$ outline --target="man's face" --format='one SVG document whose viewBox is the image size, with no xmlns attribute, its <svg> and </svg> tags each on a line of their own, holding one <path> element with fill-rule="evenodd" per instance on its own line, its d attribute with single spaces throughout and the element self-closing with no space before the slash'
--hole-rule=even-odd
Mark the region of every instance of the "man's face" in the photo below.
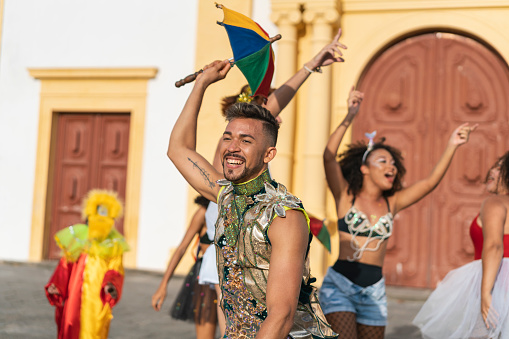
<svg viewBox="0 0 509 339">
<path fill-rule="evenodd" d="M 265 133 L 263 129 L 263 122 L 255 119 L 237 118 L 229 122 L 225 130 L 221 143 L 221 160 L 223 167 L 223 173 L 226 179 L 235 183 L 242 183 L 253 179 L 263 172 L 267 167 L 268 162 L 274 157 L 276 151 L 274 147 L 270 147 Z"/>
</svg>

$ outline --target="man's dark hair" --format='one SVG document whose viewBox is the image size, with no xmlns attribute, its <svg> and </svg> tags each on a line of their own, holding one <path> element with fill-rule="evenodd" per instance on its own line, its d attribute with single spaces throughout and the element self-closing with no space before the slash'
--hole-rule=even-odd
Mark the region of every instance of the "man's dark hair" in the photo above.
<svg viewBox="0 0 509 339">
<path fill-rule="evenodd" d="M 222 115 L 226 117 L 226 112 L 229 107 L 234 104 L 238 102 L 247 102 L 260 105 L 267 99 L 258 95 L 250 98 L 251 93 L 251 89 L 250 89 L 249 85 L 244 85 L 241 89 L 239 94 L 223 97 L 221 104 L 221 111 Z M 248 101 L 238 100 L 242 95 L 244 98 L 248 98 L 252 101 Z M 270 88 L 268 95 L 272 94 L 276 89 L 274 88 Z"/>
<path fill-rule="evenodd" d="M 363 164 L 362 161 L 363 156 L 367 149 L 367 145 L 361 141 L 348 146 L 346 151 L 339 155 L 339 164 L 341 168 L 343 176 L 348 184 L 348 192 L 354 196 L 356 196 L 361 190 L 363 183 L 363 175 L 360 169 Z M 372 149 L 368 154 L 368 160 L 372 152 L 378 149 L 385 149 L 390 153 L 394 160 L 397 171 L 396 177 L 394 178 L 393 187 L 389 190 L 383 192 L 383 196 L 388 197 L 394 195 L 395 193 L 403 188 L 402 179 L 406 172 L 403 162 L 401 151 L 394 147 L 384 144 L 385 138 L 382 138 L 380 141 L 375 143 Z"/>
<path fill-rule="evenodd" d="M 229 122 L 233 120 L 238 118 L 253 119 L 262 121 L 264 130 L 269 142 L 269 146 L 275 147 L 277 140 L 279 125 L 276 120 L 274 116 L 266 109 L 258 105 L 247 103 L 240 102 L 232 105 L 227 109 L 226 114 L 226 120 Z"/>
</svg>

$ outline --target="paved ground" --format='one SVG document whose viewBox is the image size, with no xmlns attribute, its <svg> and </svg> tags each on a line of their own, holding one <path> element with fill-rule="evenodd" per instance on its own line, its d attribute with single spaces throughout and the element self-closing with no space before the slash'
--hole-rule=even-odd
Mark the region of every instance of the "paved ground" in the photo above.
<svg viewBox="0 0 509 339">
<path fill-rule="evenodd" d="M 5 262 L 0 262 L 0 338 L 5 339 L 56 338 L 56 327 L 53 316 L 53 309 L 48 303 L 44 294 L 43 287 L 51 275 L 56 263 L 50 262 L 36 264 Z M 166 338 L 191 339 L 195 337 L 193 324 L 179 321 L 172 320 L 168 314 L 169 307 L 182 282 L 182 278 L 174 278 L 170 283 L 167 300 L 159 314 L 153 310 L 150 305 L 151 296 L 159 284 L 162 274 L 128 269 L 126 273 L 122 300 L 114 309 L 114 318 L 111 325 L 109 338 Z M 389 287 L 387 291 L 389 299 L 389 325 L 386 331 L 386 339 L 415 339 L 420 338 L 418 329 L 411 325 L 411 321 L 428 295 L 430 291 Z"/>
</svg>

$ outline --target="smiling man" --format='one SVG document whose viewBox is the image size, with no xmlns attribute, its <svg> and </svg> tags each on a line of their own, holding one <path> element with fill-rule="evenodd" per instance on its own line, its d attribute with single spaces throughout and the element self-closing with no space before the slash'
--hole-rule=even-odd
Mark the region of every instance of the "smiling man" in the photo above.
<svg viewBox="0 0 509 339">
<path fill-rule="evenodd" d="M 308 252 L 310 239 L 308 217 L 299 199 L 287 192 L 285 187 L 271 179 L 267 165 L 276 155 L 276 144 L 279 125 L 273 115 L 263 107 L 246 103 L 238 103 L 229 109 L 226 117 L 228 122 L 219 147 L 224 173 L 217 172 L 196 150 L 196 136 L 197 120 L 203 96 L 207 87 L 213 83 L 224 78 L 230 69 L 229 61 L 216 61 L 206 67 L 197 79 L 193 89 L 171 134 L 167 155 L 186 179 L 198 192 L 212 201 L 217 201 L 219 210 L 214 241 L 217 248 L 217 262 L 222 295 L 221 306 L 226 316 L 226 327 L 225 338 L 334 338 L 338 337 L 327 324 L 317 300 L 315 290 L 310 284 Z"/>
</svg>

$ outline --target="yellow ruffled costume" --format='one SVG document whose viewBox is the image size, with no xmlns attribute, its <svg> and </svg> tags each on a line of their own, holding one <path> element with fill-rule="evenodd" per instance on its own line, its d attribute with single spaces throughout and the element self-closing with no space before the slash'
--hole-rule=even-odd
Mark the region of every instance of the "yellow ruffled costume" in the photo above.
<svg viewBox="0 0 509 339">
<path fill-rule="evenodd" d="M 64 253 L 50 280 L 46 286 L 46 292 L 49 302 L 56 307 L 55 319 L 58 327 L 58 338 L 107 338 L 110 322 L 113 317 L 111 311 L 112 307 L 120 300 L 121 296 L 124 274 L 122 259 L 123 253 L 129 249 L 128 245 L 121 234 L 114 229 L 115 220 L 122 216 L 122 205 L 119 201 L 115 192 L 100 190 L 91 190 L 84 201 L 83 217 L 89 224 L 78 224 L 70 226 L 58 232 L 55 236 L 55 240 Z M 59 293 L 51 293 L 47 290 L 53 285 Z"/>
</svg>

